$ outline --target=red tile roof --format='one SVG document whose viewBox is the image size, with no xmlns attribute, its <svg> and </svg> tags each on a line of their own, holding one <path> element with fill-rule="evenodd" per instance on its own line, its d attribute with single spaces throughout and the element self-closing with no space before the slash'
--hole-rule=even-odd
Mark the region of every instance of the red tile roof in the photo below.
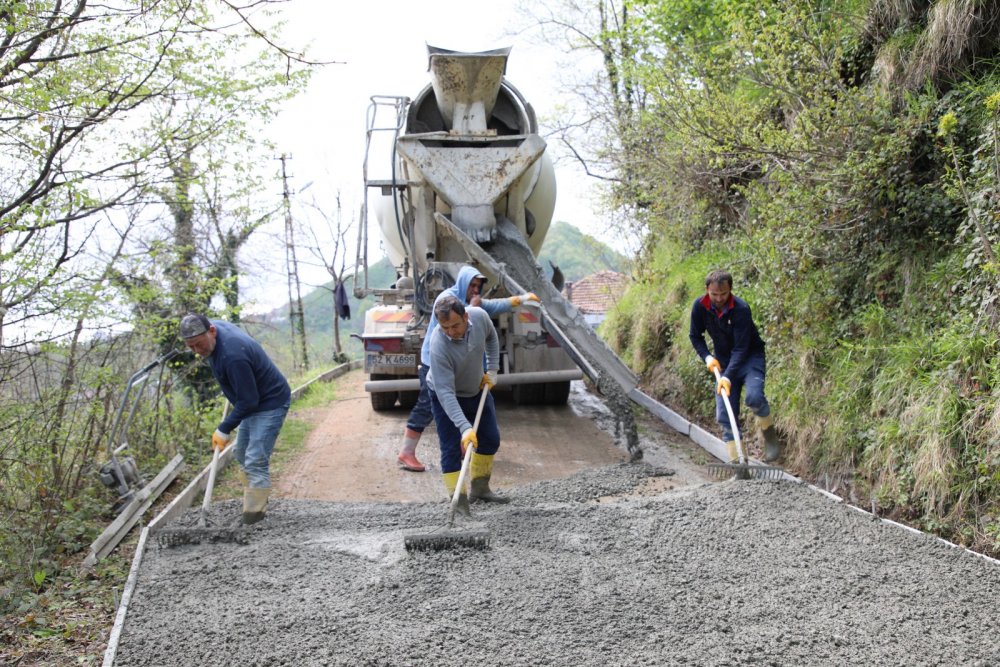
<svg viewBox="0 0 1000 667">
<path fill-rule="evenodd" d="M 628 279 L 627 275 L 608 270 L 591 274 L 578 281 L 566 283 L 562 293 L 582 314 L 602 314 L 608 311 L 620 297 L 627 285 Z"/>
</svg>

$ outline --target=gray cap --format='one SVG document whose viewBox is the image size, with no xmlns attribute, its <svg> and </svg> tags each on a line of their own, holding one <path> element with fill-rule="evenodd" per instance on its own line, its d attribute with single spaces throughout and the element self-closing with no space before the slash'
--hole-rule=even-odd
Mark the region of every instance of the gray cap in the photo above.
<svg viewBox="0 0 1000 667">
<path fill-rule="evenodd" d="M 180 334 L 183 339 L 195 337 L 206 333 L 211 325 L 207 318 L 201 314 L 188 313 L 180 320 Z"/>
</svg>

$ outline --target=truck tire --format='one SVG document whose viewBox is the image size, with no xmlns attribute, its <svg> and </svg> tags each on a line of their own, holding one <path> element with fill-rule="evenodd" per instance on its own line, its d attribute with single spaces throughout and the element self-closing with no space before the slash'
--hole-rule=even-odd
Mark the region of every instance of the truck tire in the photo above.
<svg viewBox="0 0 1000 667">
<path fill-rule="evenodd" d="M 419 394 L 419 390 L 412 391 L 399 391 L 399 403 L 402 408 L 411 409 L 417 402 Z"/>
<path fill-rule="evenodd" d="M 370 392 L 372 409 L 375 411 L 383 411 L 391 409 L 395 406 L 399 392 L 394 391 L 390 392 Z M 393 376 L 372 373 L 370 379 L 374 381 L 393 379 Z"/>
<path fill-rule="evenodd" d="M 535 405 L 543 403 L 545 398 L 545 383 L 532 383 L 530 384 L 516 384 L 511 387 L 512 397 L 516 405 Z"/>
<path fill-rule="evenodd" d="M 568 398 L 570 394 L 570 381 L 561 381 L 559 382 L 553 382 L 545 383 L 544 388 L 544 402 L 549 405 L 564 405 L 568 402 Z"/>
</svg>

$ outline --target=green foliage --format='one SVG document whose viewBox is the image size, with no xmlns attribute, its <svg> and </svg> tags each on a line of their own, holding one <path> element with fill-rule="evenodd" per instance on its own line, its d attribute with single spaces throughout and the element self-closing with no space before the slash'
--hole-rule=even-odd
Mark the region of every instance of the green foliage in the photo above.
<svg viewBox="0 0 1000 667">
<path fill-rule="evenodd" d="M 865 5 L 856 2 L 718 3 L 666 0 L 644 3 L 631 33 L 642 38 L 635 75 L 649 95 L 637 125 L 620 131 L 646 138 L 640 146 L 622 139 L 622 164 L 643 163 L 643 200 L 636 199 L 634 183 L 618 192 L 620 204 L 637 211 L 648 232 L 637 281 L 604 326 L 607 337 L 665 398 L 711 428 L 710 383 L 685 338 L 690 305 L 708 268 L 728 268 L 735 276 L 734 292 L 749 302 L 768 348 L 768 394 L 780 430 L 790 444 L 786 465 L 805 477 L 845 481 L 860 499 L 952 539 L 987 550 L 997 549 L 999 457 L 995 448 L 1000 419 L 997 361 L 997 264 L 993 246 L 1000 237 L 998 100 L 995 50 L 975 64 L 979 77 L 955 83 L 942 95 L 940 69 L 929 66 L 928 85 L 886 90 L 879 82 L 905 79 L 920 69 L 915 52 L 928 54 L 927 26 L 900 18 L 887 34 L 877 33 L 875 58 L 863 57 L 867 36 L 847 17 Z M 909 69 L 905 76 L 860 70 L 887 66 L 894 61 Z M 873 7 L 869 26 L 878 33 L 879 8 Z M 933 30 L 965 29 L 938 23 Z"/>
</svg>

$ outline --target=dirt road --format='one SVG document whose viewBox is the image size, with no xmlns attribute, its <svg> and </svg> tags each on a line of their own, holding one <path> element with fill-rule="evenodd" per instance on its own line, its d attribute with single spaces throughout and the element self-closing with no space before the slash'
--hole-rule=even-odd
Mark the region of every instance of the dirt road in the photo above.
<svg viewBox="0 0 1000 667">
<path fill-rule="evenodd" d="M 275 496 L 280 498 L 356 502 L 372 501 L 425 502 L 444 499 L 438 456 L 438 442 L 433 424 L 425 431 L 417 455 L 428 468 L 424 473 L 405 472 L 397 466 L 396 457 L 409 411 L 398 407 L 389 411 L 375 412 L 364 389 L 365 375 L 357 370 L 337 379 L 338 400 L 311 415 L 319 422 L 308 437 L 304 453 L 275 480 Z M 615 442 L 613 417 L 603 403 L 588 392 L 582 382 L 574 382 L 568 406 L 516 406 L 505 391 L 495 395 L 502 442 L 495 464 L 493 486 L 498 491 L 546 480 L 562 479 L 584 470 L 626 461 L 628 457 L 623 445 Z M 641 418 L 641 441 L 645 461 L 677 471 L 669 483 L 674 487 L 708 481 L 700 465 L 708 460 L 701 449 L 651 417 Z"/>
</svg>

